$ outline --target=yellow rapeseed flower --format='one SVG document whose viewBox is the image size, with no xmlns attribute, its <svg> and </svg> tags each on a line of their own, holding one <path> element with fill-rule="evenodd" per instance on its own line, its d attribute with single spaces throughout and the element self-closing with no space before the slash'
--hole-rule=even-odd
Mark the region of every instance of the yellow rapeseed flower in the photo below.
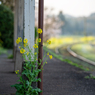
<svg viewBox="0 0 95 95">
<path fill-rule="evenodd" d="M 19 70 L 16 70 L 15 73 L 18 74 L 19 72 Z"/>
<path fill-rule="evenodd" d="M 48 44 L 51 44 L 51 41 L 49 41 Z"/>
<path fill-rule="evenodd" d="M 52 55 L 49 55 L 49 58 L 52 59 Z"/>
<path fill-rule="evenodd" d="M 29 55 L 29 52 L 27 52 L 27 55 Z"/>
<path fill-rule="evenodd" d="M 34 55 L 37 55 L 37 52 L 35 52 Z"/>
<path fill-rule="evenodd" d="M 47 43 L 50 44 L 51 44 L 51 41 L 47 40 Z"/>
<path fill-rule="evenodd" d="M 24 44 L 24 47 L 26 47 L 26 44 Z"/>
<path fill-rule="evenodd" d="M 41 42 L 41 38 L 40 39 L 39 37 L 38 42 Z"/>
<path fill-rule="evenodd" d="M 47 62 L 46 63 L 47 65 Z"/>
<path fill-rule="evenodd" d="M 20 52 L 22 55 L 25 51 L 25 49 L 21 48 Z"/>
<path fill-rule="evenodd" d="M 22 38 L 20 37 L 18 37 L 18 39 L 16 41 L 17 44 L 19 44 L 19 42 L 22 42 Z"/>
<path fill-rule="evenodd" d="M 20 37 L 18 37 L 18 39 L 21 43 L 22 42 L 22 38 Z"/>
<path fill-rule="evenodd" d="M 26 43 L 24 43 L 24 47 L 25 47 L 29 44 Z"/>
<path fill-rule="evenodd" d="M 37 44 L 36 44 L 32 46 L 35 48 L 38 48 Z"/>
<path fill-rule="evenodd" d="M 49 41 L 50 40 L 47 40 L 47 44 Z"/>
<path fill-rule="evenodd" d="M 23 42 L 26 44 L 28 41 L 28 39 L 26 37 Z"/>
<path fill-rule="evenodd" d="M 42 29 L 40 28 L 36 31 L 40 34 L 42 33 Z"/>
<path fill-rule="evenodd" d="M 46 54 L 49 55 L 49 52 Z"/>
<path fill-rule="evenodd" d="M 17 38 L 16 43 L 19 44 L 20 40 L 18 39 Z"/>
</svg>

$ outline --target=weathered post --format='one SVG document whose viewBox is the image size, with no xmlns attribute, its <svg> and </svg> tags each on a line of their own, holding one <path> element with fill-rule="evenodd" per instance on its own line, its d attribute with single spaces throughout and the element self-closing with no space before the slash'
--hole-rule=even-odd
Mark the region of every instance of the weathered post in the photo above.
<svg viewBox="0 0 95 95">
<path fill-rule="evenodd" d="M 35 35 L 34 37 L 35 25 L 35 0 L 25 0 L 24 3 L 24 38 L 27 38 L 29 43 L 29 47 L 33 49 L 34 41 L 35 37 L 34 39 Z"/>
<path fill-rule="evenodd" d="M 34 50 L 33 46 L 35 41 L 34 42 L 35 38 L 35 35 L 34 37 L 35 34 L 34 35 L 35 28 L 35 0 L 24 0 L 24 38 L 27 38 L 28 39 L 29 47 L 32 48 L 32 52 L 34 52 Z M 36 88 L 36 83 L 32 83 L 32 87 Z M 23 76 L 24 79 L 27 80 L 26 76 Z M 25 63 L 25 61 L 23 61 L 23 66 Z M 24 69 L 23 67 L 22 70 Z"/>
<path fill-rule="evenodd" d="M 41 28 L 43 30 L 43 14 L 44 4 L 44 0 L 39 0 L 39 8 L 38 6 L 39 10 L 38 13 L 39 11 L 38 16 L 38 28 Z M 42 61 L 43 55 L 43 31 L 41 35 L 40 33 L 39 36 L 40 39 L 41 37 L 41 43 L 39 43 L 39 49 L 38 52 L 39 50 L 38 57 L 38 62 L 40 62 L 40 58 Z M 38 86 L 42 91 L 43 89 L 43 71 L 39 73 L 38 77 L 41 78 L 41 82 L 38 82 Z M 43 91 L 42 93 L 39 93 L 39 95 L 43 95 Z M 39 70 L 41 67 L 42 66 L 39 66 Z M 43 62 L 40 64 L 43 65 Z"/>
<path fill-rule="evenodd" d="M 14 12 L 15 10 L 14 15 L 14 47 L 13 52 L 14 62 L 16 58 L 16 50 L 17 46 L 16 42 L 17 36 L 17 9 L 18 5 L 17 7 L 18 3 L 18 0 L 15 0 L 15 5 Z"/>
<path fill-rule="evenodd" d="M 22 67 L 23 59 L 21 53 L 20 55 L 20 50 L 18 45 L 15 43 L 17 38 L 19 37 L 23 38 L 21 39 L 27 38 L 29 43 L 29 47 L 32 48 L 34 44 L 34 33 L 35 25 L 34 27 L 35 13 L 35 0 L 15 0 L 16 4 L 15 9 L 16 13 L 15 20 L 15 27 L 14 40 L 14 44 L 15 42 L 14 46 L 16 49 L 15 48 L 16 53 L 14 53 L 15 57 L 15 71 L 18 70 L 19 70 L 20 73 L 22 71 Z"/>
<path fill-rule="evenodd" d="M 17 22 L 15 22 L 16 24 L 15 28 L 16 26 L 15 33 L 16 37 L 15 35 L 15 40 L 13 41 L 16 41 L 17 38 L 20 37 L 23 39 L 24 31 L 24 26 L 23 28 L 24 20 L 24 14 L 23 16 L 24 12 L 24 1 L 22 0 L 15 0 L 16 4 L 16 17 L 15 18 Z M 15 43 L 16 47 L 15 60 L 15 71 L 18 70 L 19 70 L 20 73 L 22 70 L 22 63 L 23 61 L 22 56 L 19 51 L 20 51 L 19 48 L 19 46 Z"/>
</svg>

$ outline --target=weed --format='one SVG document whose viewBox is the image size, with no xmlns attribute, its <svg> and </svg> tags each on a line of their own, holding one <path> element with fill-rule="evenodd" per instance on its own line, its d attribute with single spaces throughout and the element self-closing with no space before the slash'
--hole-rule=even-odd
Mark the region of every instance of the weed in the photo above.
<svg viewBox="0 0 95 95">
<path fill-rule="evenodd" d="M 95 79 L 95 75 L 94 77 L 91 73 L 89 76 L 85 76 L 84 78 L 89 79 Z"/>
</svg>

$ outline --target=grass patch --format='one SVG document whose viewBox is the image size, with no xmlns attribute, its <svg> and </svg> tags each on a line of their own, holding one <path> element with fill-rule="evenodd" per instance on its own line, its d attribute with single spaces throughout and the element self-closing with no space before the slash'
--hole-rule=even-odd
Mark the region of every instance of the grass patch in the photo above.
<svg viewBox="0 0 95 95">
<path fill-rule="evenodd" d="M 85 42 L 83 43 L 88 42 L 93 42 L 91 41 L 95 39 L 95 37 L 91 36 L 86 37 L 80 36 L 62 36 L 57 38 L 54 37 L 49 39 L 51 42 L 52 43 L 48 46 L 49 47 L 47 48 L 51 50 L 48 50 L 44 47 L 44 51 L 45 50 L 49 52 L 51 53 L 49 54 L 51 54 L 56 58 L 60 60 L 68 63 L 79 68 L 83 70 L 87 71 L 91 70 L 89 71 L 95 71 L 95 66 L 92 65 L 86 62 L 72 56 L 67 52 L 67 49 L 68 45 L 75 43 L 81 42 Z M 59 54 L 56 54 L 55 52 L 57 49 L 58 47 L 58 50 Z M 45 47 L 45 42 L 44 45 Z"/>
<path fill-rule="evenodd" d="M 65 46 L 60 47 L 58 51 L 59 51 L 59 53 L 65 58 L 63 59 L 68 59 L 72 61 L 72 62 L 77 64 L 80 65 L 81 65 L 85 68 L 89 69 L 91 71 L 95 71 L 95 66 L 92 65 L 88 63 L 77 58 L 69 54 L 69 52 L 67 50 L 68 45 L 63 45 Z"/>
<path fill-rule="evenodd" d="M 10 54 L 8 57 L 8 59 L 13 59 L 13 54 Z"/>
<path fill-rule="evenodd" d="M 76 44 L 71 47 L 71 49 L 79 55 L 80 55 L 90 60 L 95 61 L 95 48 L 89 44 L 85 43 L 86 44 Z"/>
<path fill-rule="evenodd" d="M 85 76 L 84 78 L 89 79 L 95 79 L 95 75 L 94 77 L 91 73 L 89 76 Z"/>
<path fill-rule="evenodd" d="M 54 57 L 62 61 L 69 63 L 69 64 L 79 68 L 85 71 L 89 71 L 89 68 L 84 68 L 83 66 L 73 62 L 72 61 L 68 59 L 64 59 L 62 55 L 59 55 L 50 50 L 45 47 L 43 47 L 43 49 L 53 55 L 53 57 Z"/>
<path fill-rule="evenodd" d="M 7 50 L 2 47 L 0 47 L 0 55 L 3 54 L 7 54 Z"/>
</svg>

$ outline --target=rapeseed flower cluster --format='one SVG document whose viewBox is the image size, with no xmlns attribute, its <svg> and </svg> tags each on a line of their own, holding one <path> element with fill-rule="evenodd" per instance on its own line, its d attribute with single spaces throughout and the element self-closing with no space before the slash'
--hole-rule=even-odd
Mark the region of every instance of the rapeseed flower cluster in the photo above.
<svg viewBox="0 0 95 95">
<path fill-rule="evenodd" d="M 36 44 L 32 46 L 36 49 L 37 47 L 38 49 L 38 45 Z"/>
<path fill-rule="evenodd" d="M 34 55 L 37 55 L 37 52 L 35 52 Z"/>
<path fill-rule="evenodd" d="M 49 55 L 49 58 L 52 59 L 52 55 Z"/>
<path fill-rule="evenodd" d="M 29 55 L 29 52 L 27 52 L 27 55 Z"/>
<path fill-rule="evenodd" d="M 48 42 L 46 43 L 51 44 L 51 41 L 49 40 L 46 41 Z"/>
<path fill-rule="evenodd" d="M 28 43 L 28 39 L 26 37 L 23 42 L 25 43 L 23 44 L 27 44 Z"/>
<path fill-rule="evenodd" d="M 15 92 L 20 94 L 18 95 L 21 95 L 23 93 L 28 93 L 30 95 L 34 95 L 34 93 L 33 90 L 34 92 L 34 90 L 38 93 L 36 94 L 35 95 L 39 95 L 37 94 L 41 92 L 41 90 L 39 88 L 35 89 L 34 89 L 31 87 L 32 83 L 36 82 L 41 81 L 40 77 L 39 79 L 35 79 L 39 76 L 37 76 L 39 73 L 40 72 L 43 70 L 43 66 L 48 63 L 46 62 L 48 58 L 52 59 L 52 55 L 49 54 L 49 52 L 45 55 L 49 55 L 48 56 L 43 64 L 41 64 L 43 60 L 43 59 L 40 59 L 40 62 L 38 61 L 39 59 L 37 59 L 38 55 L 37 57 L 38 51 L 38 45 L 41 41 L 41 38 L 38 38 L 37 41 L 33 46 L 34 50 L 35 48 L 35 53 L 32 48 L 29 47 L 28 39 L 26 37 L 23 41 L 22 43 L 22 39 L 23 38 L 19 37 L 18 38 L 16 41 L 16 42 L 18 45 L 21 41 L 21 45 L 19 46 L 20 52 L 22 55 L 25 61 L 24 65 L 25 64 L 23 67 L 25 69 L 22 71 L 22 75 L 19 74 L 19 70 L 16 70 L 15 73 L 19 75 L 17 76 L 21 78 L 19 80 L 20 84 L 17 84 L 16 84 L 11 87 L 15 87 L 17 90 L 17 92 Z M 40 29 L 39 28 L 37 32 L 40 34 L 42 33 L 42 30 Z M 21 77 L 23 77 L 24 74 L 27 78 L 27 80 L 25 80 Z M 51 44 L 51 41 L 49 40 L 48 39 L 47 44 Z M 39 70 L 38 67 L 41 66 L 41 67 Z M 31 93 L 30 90 L 26 90 L 29 89 L 31 88 Z M 42 57 L 44 58 L 46 56 Z M 23 92 L 18 92 L 21 91 Z M 16 86 L 18 85 L 18 87 Z"/>
<path fill-rule="evenodd" d="M 23 41 L 22 40 L 22 39 L 23 38 L 19 37 L 18 38 L 16 41 L 17 45 L 18 44 Z"/>
<path fill-rule="evenodd" d="M 19 74 L 19 70 L 16 70 L 15 73 L 18 74 Z"/>
<path fill-rule="evenodd" d="M 40 34 L 42 33 L 42 29 L 40 27 L 37 32 Z"/>
<path fill-rule="evenodd" d="M 26 37 L 23 41 L 24 43 L 24 47 L 26 47 L 28 44 L 28 39 Z M 18 38 L 16 41 L 16 42 L 18 45 L 21 41 L 22 43 L 22 39 L 23 38 L 19 37 Z M 21 54 L 25 53 L 25 49 L 20 47 L 19 45 L 20 51 Z M 27 52 L 27 56 L 29 53 L 30 52 Z"/>
<path fill-rule="evenodd" d="M 48 51 L 47 56 L 48 54 L 50 59 L 52 59 L 52 55 L 51 54 L 50 56 Z"/>
<path fill-rule="evenodd" d="M 25 49 L 21 48 L 20 52 L 21 54 L 25 53 Z"/>
<path fill-rule="evenodd" d="M 49 52 L 46 54 L 49 55 Z"/>
<path fill-rule="evenodd" d="M 38 42 L 41 42 L 41 38 L 40 39 L 39 37 Z"/>
</svg>

